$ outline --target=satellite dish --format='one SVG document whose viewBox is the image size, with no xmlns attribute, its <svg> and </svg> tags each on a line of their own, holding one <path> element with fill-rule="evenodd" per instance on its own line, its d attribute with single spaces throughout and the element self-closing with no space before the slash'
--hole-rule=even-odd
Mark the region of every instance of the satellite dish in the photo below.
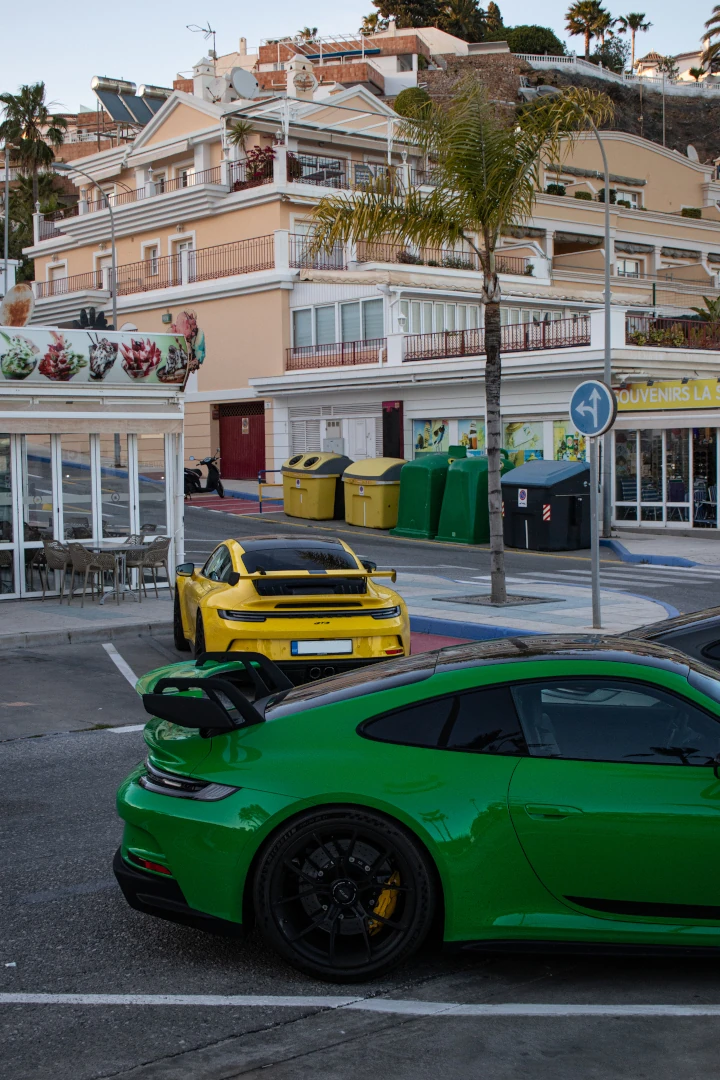
<svg viewBox="0 0 720 1080">
<path fill-rule="evenodd" d="M 122 332 L 136 332 L 138 329 L 137 325 L 132 322 L 125 322 L 120 326 L 119 330 Z"/>
<path fill-rule="evenodd" d="M 230 74 L 230 80 L 233 87 L 240 98 L 247 99 L 253 99 L 258 95 L 259 89 L 258 81 L 252 73 L 240 67 L 234 67 Z"/>
<path fill-rule="evenodd" d="M 22 327 L 28 324 L 33 314 L 35 301 L 31 285 L 26 282 L 15 284 L 9 289 L 0 305 L 0 325 L 12 327 Z"/>
<path fill-rule="evenodd" d="M 688 159 L 694 162 L 699 162 L 699 157 L 696 148 L 692 144 L 688 144 L 686 152 Z"/>
</svg>

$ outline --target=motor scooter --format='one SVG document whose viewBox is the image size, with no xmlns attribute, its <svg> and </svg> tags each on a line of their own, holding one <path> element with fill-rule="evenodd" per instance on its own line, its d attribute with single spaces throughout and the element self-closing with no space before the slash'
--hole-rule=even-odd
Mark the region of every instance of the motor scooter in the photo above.
<svg viewBox="0 0 720 1080">
<path fill-rule="evenodd" d="M 202 486 L 202 472 L 200 468 L 184 468 L 184 494 L 186 499 L 190 499 L 192 495 L 216 492 L 221 498 L 225 497 L 224 489 L 220 477 L 219 467 L 216 463 L 219 459 L 219 448 L 214 456 L 201 459 L 200 466 L 205 465 L 208 471 L 206 483 Z M 189 459 L 194 462 L 194 456 Z"/>
</svg>

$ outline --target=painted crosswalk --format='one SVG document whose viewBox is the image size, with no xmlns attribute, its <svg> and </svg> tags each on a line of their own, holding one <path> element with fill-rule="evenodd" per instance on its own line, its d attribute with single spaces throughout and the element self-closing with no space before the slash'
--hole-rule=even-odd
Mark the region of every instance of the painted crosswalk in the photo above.
<svg viewBox="0 0 720 1080">
<path fill-rule="evenodd" d="M 619 564 L 608 568 L 601 566 L 600 577 L 601 585 L 607 588 L 622 589 L 633 592 L 649 586 L 656 590 L 661 587 L 682 585 L 691 588 L 702 587 L 708 591 L 708 603 L 720 598 L 720 567 L 669 567 L 647 564 Z M 591 573 L 590 569 L 576 569 L 564 568 L 560 571 L 528 571 L 506 577 L 507 585 L 523 586 L 557 584 L 591 585 Z M 479 585 L 490 582 L 490 574 L 469 574 L 462 577 L 452 575 L 459 584 Z"/>
</svg>

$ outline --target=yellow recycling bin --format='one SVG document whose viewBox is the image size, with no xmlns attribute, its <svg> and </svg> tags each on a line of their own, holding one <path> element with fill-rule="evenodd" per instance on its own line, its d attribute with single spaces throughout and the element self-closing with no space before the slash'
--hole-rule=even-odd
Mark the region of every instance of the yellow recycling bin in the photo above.
<svg viewBox="0 0 720 1080">
<path fill-rule="evenodd" d="M 343 472 L 343 482 L 345 493 L 345 519 L 347 523 L 371 528 L 390 529 L 397 525 L 401 469 L 406 463 L 405 459 L 381 457 L 356 462 Z"/>
<path fill-rule="evenodd" d="M 282 466 L 284 502 L 284 510 L 287 515 L 314 520 L 342 519 L 344 515 L 343 489 L 340 478 L 347 467 L 352 465 L 352 459 L 342 455 L 324 452 L 309 452 L 291 456 Z"/>
</svg>

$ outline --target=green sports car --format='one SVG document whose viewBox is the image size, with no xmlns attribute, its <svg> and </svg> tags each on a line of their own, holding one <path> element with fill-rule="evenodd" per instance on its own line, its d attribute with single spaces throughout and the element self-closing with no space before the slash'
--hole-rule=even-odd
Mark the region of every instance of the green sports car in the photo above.
<svg viewBox="0 0 720 1080">
<path fill-rule="evenodd" d="M 314 976 L 343 982 L 373 977 L 412 955 L 433 930 L 448 944 L 546 944 L 692 948 L 720 945 L 720 683 L 712 669 L 670 648 L 625 639 L 524 637 L 457 646 L 394 660 L 293 689 L 267 658 L 258 654 L 213 654 L 152 673 L 139 682 L 145 706 L 154 717 L 144 731 L 150 753 L 121 786 L 117 803 L 126 828 L 114 869 L 127 901 L 139 910 L 212 931 L 236 933 L 254 921 L 269 944 L 292 965 Z"/>
</svg>

